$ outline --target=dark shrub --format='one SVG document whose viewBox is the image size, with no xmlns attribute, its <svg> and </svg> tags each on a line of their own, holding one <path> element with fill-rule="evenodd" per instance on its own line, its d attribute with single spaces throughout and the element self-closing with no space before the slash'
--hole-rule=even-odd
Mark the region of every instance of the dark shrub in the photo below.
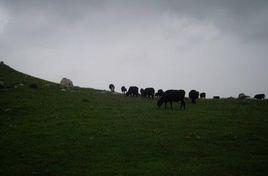
<svg viewBox="0 0 268 176">
<path fill-rule="evenodd" d="M 38 87 L 39 86 L 35 83 L 33 83 L 28 86 L 33 89 L 37 89 Z"/>
</svg>

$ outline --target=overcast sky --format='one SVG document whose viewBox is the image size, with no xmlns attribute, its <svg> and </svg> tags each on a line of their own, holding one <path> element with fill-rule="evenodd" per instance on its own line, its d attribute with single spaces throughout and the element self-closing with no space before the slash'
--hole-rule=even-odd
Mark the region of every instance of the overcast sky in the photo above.
<svg viewBox="0 0 268 176">
<path fill-rule="evenodd" d="M 62 77 L 70 78 L 75 85 L 100 89 L 108 89 L 109 83 L 114 83 L 117 91 L 123 86 L 153 87 L 157 89 L 183 89 L 187 91 L 194 89 L 207 92 L 208 96 L 218 95 L 223 96 L 237 96 L 241 92 L 252 96 L 257 93 L 268 93 L 268 0 L 262 0 L 114 0 L 64 0 L 34 0 L 30 1 L 24 0 L 0 0 L 0 60 L 16 69 L 25 73 L 59 83 Z"/>
</svg>

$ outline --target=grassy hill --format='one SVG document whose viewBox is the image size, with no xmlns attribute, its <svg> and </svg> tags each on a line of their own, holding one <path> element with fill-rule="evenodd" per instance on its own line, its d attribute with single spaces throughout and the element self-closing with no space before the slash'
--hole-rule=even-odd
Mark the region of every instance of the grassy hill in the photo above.
<svg viewBox="0 0 268 176">
<path fill-rule="evenodd" d="M 59 85 L 29 76 L 12 69 L 4 64 L 0 64 L 0 81 L 4 82 L 6 88 L 0 90 L 0 175 L 114 175 L 215 175 L 219 176 L 242 175 L 248 176 L 257 175 L 263 176 L 268 174 L 268 102 L 251 100 L 244 101 L 232 100 L 199 100 L 196 105 L 187 104 L 186 111 L 158 109 L 155 101 L 116 95 L 104 91 L 82 88 L 75 88 L 71 90 L 62 91 Z M 38 88 L 31 88 L 30 84 L 36 84 Z"/>
</svg>

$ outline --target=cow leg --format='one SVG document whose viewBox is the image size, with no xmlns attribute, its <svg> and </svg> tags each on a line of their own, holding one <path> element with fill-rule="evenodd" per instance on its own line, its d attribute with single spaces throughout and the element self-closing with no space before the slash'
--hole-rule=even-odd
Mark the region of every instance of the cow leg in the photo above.
<svg viewBox="0 0 268 176">
<path fill-rule="evenodd" d="M 180 109 L 184 108 L 182 109 L 185 110 L 185 101 L 181 101 L 181 104 Z"/>
<path fill-rule="evenodd" d="M 167 102 L 165 102 L 165 110 L 166 108 Z"/>
<path fill-rule="evenodd" d="M 171 108 L 173 111 L 172 102 L 172 101 L 170 101 Z"/>
</svg>

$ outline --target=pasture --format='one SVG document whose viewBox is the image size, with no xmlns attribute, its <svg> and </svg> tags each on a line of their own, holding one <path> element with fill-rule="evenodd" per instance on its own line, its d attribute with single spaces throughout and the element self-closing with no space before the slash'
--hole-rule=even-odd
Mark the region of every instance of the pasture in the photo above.
<svg viewBox="0 0 268 176">
<path fill-rule="evenodd" d="M 247 100 L 243 101 L 222 99 L 218 100 L 197 100 L 197 104 L 186 103 L 186 111 L 180 111 L 177 103 L 173 105 L 174 110 L 156 107 L 156 100 L 147 100 L 143 98 L 129 97 L 104 91 L 86 88 L 75 88 L 71 90 L 62 91 L 59 85 L 27 76 L 5 66 L 1 65 L 0 70 L 0 78 L 7 84 L 12 85 L 23 82 L 23 86 L 9 88 L 0 92 L 0 175 L 118 175 L 207 175 L 227 176 L 234 175 L 242 175 L 249 176 L 258 175 L 263 176 L 268 174 L 268 101 Z M 37 88 L 28 87 L 33 83 L 37 84 Z"/>
</svg>

